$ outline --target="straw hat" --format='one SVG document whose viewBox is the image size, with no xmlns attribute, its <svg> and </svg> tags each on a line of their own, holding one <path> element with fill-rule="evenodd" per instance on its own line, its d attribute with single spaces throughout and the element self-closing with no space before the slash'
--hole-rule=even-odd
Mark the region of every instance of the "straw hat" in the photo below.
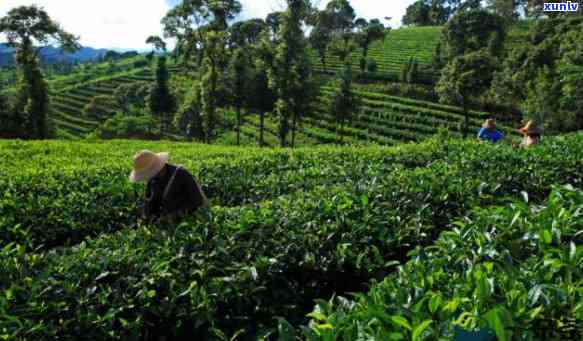
<svg viewBox="0 0 583 341">
<path fill-rule="evenodd" d="M 134 157 L 134 168 L 129 177 L 129 182 L 139 182 L 148 181 L 159 173 L 163 169 L 167 162 L 169 158 L 169 154 L 165 152 L 161 153 L 154 153 L 148 150 L 144 150 L 137 153 Z"/>
<path fill-rule="evenodd" d="M 524 127 L 518 129 L 518 132 L 524 135 L 539 135 L 543 132 L 542 131 L 537 125 L 535 121 L 531 120 L 529 121 L 528 121 Z"/>
<path fill-rule="evenodd" d="M 496 121 L 493 119 L 487 119 L 483 125 L 483 128 L 489 129 L 493 129 L 496 128 Z"/>
</svg>

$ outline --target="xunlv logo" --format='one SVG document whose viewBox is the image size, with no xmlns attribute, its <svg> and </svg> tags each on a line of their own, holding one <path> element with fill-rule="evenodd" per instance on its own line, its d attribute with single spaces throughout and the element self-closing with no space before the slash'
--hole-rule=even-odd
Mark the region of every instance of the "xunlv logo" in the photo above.
<svg viewBox="0 0 583 341">
<path fill-rule="evenodd" d="M 573 3 L 569 1 L 565 3 L 544 3 L 544 11 L 547 12 L 577 12 L 579 7 L 579 3 Z"/>
</svg>

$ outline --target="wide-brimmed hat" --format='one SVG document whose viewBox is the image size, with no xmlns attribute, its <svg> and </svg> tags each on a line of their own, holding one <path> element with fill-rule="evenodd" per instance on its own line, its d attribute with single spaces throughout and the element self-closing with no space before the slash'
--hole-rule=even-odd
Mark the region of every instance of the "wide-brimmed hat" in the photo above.
<svg viewBox="0 0 583 341">
<path fill-rule="evenodd" d="M 539 135 L 543 132 L 542 131 L 538 126 L 535 121 L 531 120 L 529 121 L 528 121 L 524 127 L 518 129 L 518 132 L 524 135 Z"/>
<path fill-rule="evenodd" d="M 490 129 L 496 128 L 496 123 L 495 119 L 488 119 L 484 121 L 483 128 Z"/>
<path fill-rule="evenodd" d="M 167 162 L 169 158 L 169 154 L 165 152 L 159 153 L 155 153 L 148 150 L 144 150 L 137 153 L 134 157 L 134 167 L 129 177 L 129 182 L 139 182 L 148 181 L 159 173 L 163 169 Z"/>
</svg>

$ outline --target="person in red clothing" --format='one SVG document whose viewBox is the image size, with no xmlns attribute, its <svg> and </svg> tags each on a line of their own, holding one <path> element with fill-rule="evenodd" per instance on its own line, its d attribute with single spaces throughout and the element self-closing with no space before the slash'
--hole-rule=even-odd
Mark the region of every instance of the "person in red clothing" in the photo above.
<svg viewBox="0 0 583 341">
<path fill-rule="evenodd" d="M 168 163 L 169 157 L 169 153 L 154 153 L 148 150 L 144 150 L 135 155 L 134 160 L 134 168 L 130 175 L 129 180 L 132 182 L 146 182 L 145 199 L 142 215 L 142 219 L 150 223 L 159 222 L 171 222 L 182 216 L 190 214 L 200 208 L 209 208 L 208 200 L 196 180 L 187 170 L 180 166 L 176 166 Z"/>
</svg>

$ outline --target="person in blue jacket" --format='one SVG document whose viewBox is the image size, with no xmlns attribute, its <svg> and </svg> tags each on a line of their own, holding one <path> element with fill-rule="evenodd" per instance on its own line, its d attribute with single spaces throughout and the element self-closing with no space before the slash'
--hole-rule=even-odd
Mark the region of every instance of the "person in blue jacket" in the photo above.
<svg viewBox="0 0 583 341">
<path fill-rule="evenodd" d="M 496 121 L 493 119 L 487 119 L 477 135 L 478 139 L 482 141 L 488 141 L 496 143 L 504 138 L 504 136 L 502 132 L 496 128 Z"/>
</svg>

